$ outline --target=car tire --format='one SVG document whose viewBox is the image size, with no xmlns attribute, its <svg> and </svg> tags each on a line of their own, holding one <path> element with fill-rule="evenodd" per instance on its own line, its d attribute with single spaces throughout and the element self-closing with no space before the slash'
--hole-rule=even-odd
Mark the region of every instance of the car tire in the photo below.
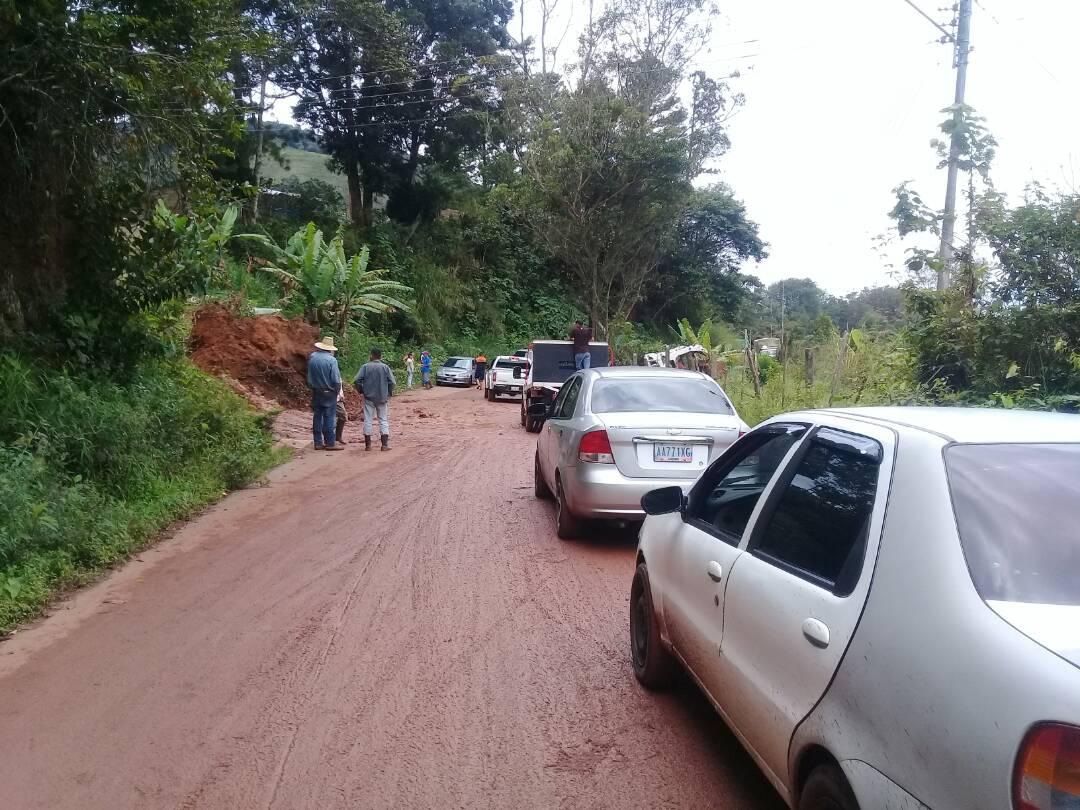
<svg viewBox="0 0 1080 810">
<path fill-rule="evenodd" d="M 534 494 L 537 499 L 546 499 L 550 498 L 551 493 L 549 488 L 542 475 L 538 452 L 534 459 Z"/>
<path fill-rule="evenodd" d="M 521 404 L 521 409 L 520 418 L 521 426 L 527 428 L 527 419 L 524 398 Z"/>
<path fill-rule="evenodd" d="M 534 417 L 526 415 L 525 422 L 525 428 L 528 433 L 536 433 L 540 431 L 540 425 Z"/>
<path fill-rule="evenodd" d="M 581 535 L 581 523 L 571 512 L 567 504 L 561 480 L 557 475 L 556 477 L 556 489 L 555 493 L 556 509 L 556 535 L 563 540 L 570 540 L 575 539 Z"/>
<path fill-rule="evenodd" d="M 797 810 L 859 810 L 859 805 L 850 786 L 838 765 L 830 762 L 817 766 L 811 773 L 802 789 Z"/>
<path fill-rule="evenodd" d="M 674 677 L 676 665 L 673 656 L 663 645 L 658 622 L 655 613 L 648 573 L 645 563 L 640 563 L 637 568 L 632 583 L 630 601 L 630 631 L 632 667 L 637 680 L 649 690 L 659 690 L 669 685 Z"/>
</svg>

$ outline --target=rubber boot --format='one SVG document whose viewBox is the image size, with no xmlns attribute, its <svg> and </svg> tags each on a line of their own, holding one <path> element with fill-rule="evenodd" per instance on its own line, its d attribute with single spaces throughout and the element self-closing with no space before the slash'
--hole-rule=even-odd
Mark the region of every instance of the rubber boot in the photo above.
<svg viewBox="0 0 1080 810">
<path fill-rule="evenodd" d="M 365 435 L 364 438 L 365 447 L 365 451 L 370 451 L 372 446 L 372 437 L 369 435 Z"/>
<path fill-rule="evenodd" d="M 384 434 L 380 436 L 381 442 L 381 451 L 388 451 L 392 448 L 389 447 L 389 436 Z"/>
</svg>

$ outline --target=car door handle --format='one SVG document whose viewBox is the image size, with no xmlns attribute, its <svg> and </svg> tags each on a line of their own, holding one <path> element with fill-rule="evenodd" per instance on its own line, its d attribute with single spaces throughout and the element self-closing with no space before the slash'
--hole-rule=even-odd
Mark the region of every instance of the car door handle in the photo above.
<svg viewBox="0 0 1080 810">
<path fill-rule="evenodd" d="M 709 561 L 707 565 L 707 575 L 715 582 L 720 582 L 722 577 L 723 570 L 721 565 L 716 561 Z"/>
<path fill-rule="evenodd" d="M 802 625 L 802 632 L 806 639 L 814 646 L 824 649 L 829 645 L 830 639 L 830 632 L 828 627 L 822 622 L 813 618 L 807 618 Z"/>
</svg>

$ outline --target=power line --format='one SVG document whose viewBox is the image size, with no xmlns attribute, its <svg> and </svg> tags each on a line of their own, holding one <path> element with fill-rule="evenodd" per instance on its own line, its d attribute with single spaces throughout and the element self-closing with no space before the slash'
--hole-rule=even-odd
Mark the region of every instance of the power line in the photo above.
<svg viewBox="0 0 1080 810">
<path fill-rule="evenodd" d="M 946 41 L 951 42 L 955 44 L 956 40 L 955 36 L 936 21 L 934 18 L 924 11 L 911 0 L 902 0 L 928 21 L 946 37 Z"/>
</svg>

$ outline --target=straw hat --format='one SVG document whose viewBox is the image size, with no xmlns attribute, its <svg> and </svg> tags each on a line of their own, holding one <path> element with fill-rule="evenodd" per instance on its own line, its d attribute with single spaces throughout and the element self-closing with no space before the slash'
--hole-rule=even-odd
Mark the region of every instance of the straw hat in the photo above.
<svg viewBox="0 0 1080 810">
<path fill-rule="evenodd" d="M 325 336 L 313 345 L 318 349 L 331 352 L 336 352 L 337 348 L 334 344 L 334 340 L 333 336 Z"/>
</svg>

